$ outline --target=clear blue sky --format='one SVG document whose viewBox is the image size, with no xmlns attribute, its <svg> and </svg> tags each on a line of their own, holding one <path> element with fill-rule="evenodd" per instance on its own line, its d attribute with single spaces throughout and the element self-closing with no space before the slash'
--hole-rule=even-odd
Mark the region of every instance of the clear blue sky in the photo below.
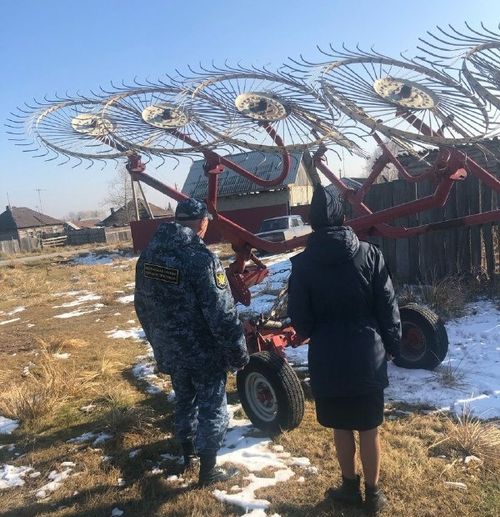
<svg viewBox="0 0 500 517">
<path fill-rule="evenodd" d="M 109 0 L 5 0 L 0 3 L 0 53 L 3 76 L 0 99 L 0 152 L 2 163 L 0 170 L 0 209 L 7 203 L 7 191 L 12 205 L 36 208 L 38 204 L 37 188 L 44 189 L 41 193 L 44 212 L 60 217 L 71 211 L 98 208 L 114 172 L 113 168 L 72 169 L 70 165 L 59 166 L 32 158 L 8 141 L 3 123 L 11 110 L 34 97 L 42 98 L 46 94 L 85 91 L 113 81 L 130 80 L 134 77 L 154 79 L 177 68 L 184 69 L 190 64 L 231 61 L 249 64 L 278 66 L 289 56 L 317 57 L 316 45 L 339 44 L 370 46 L 396 57 L 400 51 L 414 49 L 418 37 L 438 24 L 462 25 L 465 19 L 474 25 L 482 21 L 494 28 L 500 21 L 500 0 L 423 0 L 416 2 L 389 0 L 333 0 L 329 1 L 261 0 L 247 1 Z M 182 184 L 187 172 L 187 163 L 176 170 L 150 171 L 164 180 Z M 163 206 L 165 202 L 155 195 L 152 201 Z"/>
</svg>

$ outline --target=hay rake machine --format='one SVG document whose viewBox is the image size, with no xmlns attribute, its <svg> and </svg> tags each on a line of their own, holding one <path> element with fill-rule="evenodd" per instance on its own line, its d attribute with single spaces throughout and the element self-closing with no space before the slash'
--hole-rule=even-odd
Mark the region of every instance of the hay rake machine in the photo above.
<svg viewBox="0 0 500 517">
<path fill-rule="evenodd" d="M 362 239 L 373 235 L 394 238 L 409 237 L 444 228 L 499 222 L 500 210 L 496 209 L 446 221 L 412 227 L 392 224 L 395 219 L 445 205 L 454 184 L 473 175 L 495 192 L 500 192 L 500 180 L 469 157 L 463 144 L 473 145 L 490 155 L 482 140 L 497 134 L 500 105 L 500 34 L 482 27 L 478 31 L 467 26 L 465 33 L 451 28 L 430 35 L 419 47 L 426 55 L 413 58 L 393 59 L 373 51 L 321 49 L 321 62 L 294 59 L 277 70 L 236 67 L 202 69 L 154 83 L 124 85 L 86 97 L 53 99 L 20 108 L 7 123 L 14 142 L 44 159 L 78 164 L 125 160 L 131 177 L 137 214 L 137 189 L 143 183 L 179 202 L 187 195 L 145 172 L 152 159 L 168 160 L 202 155 L 207 183 L 206 202 L 218 230 L 233 246 L 236 260 L 227 267 L 227 275 L 235 300 L 247 306 L 252 302 L 250 288 L 266 279 L 268 269 L 252 250 L 281 254 L 306 244 L 307 236 L 275 243 L 259 237 L 218 212 L 219 175 L 227 168 L 260 187 L 279 187 L 290 172 L 291 152 L 311 151 L 315 168 L 328 182 L 333 183 L 353 210 L 349 223 Z M 243 321 L 251 358 L 250 363 L 237 377 L 238 390 L 245 410 L 255 425 L 270 432 L 293 428 L 301 422 L 304 408 L 304 394 L 298 377 L 286 361 L 284 348 L 303 344 L 286 318 L 286 289 L 269 313 Z M 402 353 L 397 365 L 412 368 L 434 368 L 443 361 L 449 347 L 445 329 L 438 317 L 427 309 L 413 304 L 401 308 L 403 327 Z M 435 187 L 432 195 L 373 212 L 365 201 L 366 195 L 388 164 L 396 168 L 399 178 L 411 182 L 431 182 Z M 327 152 L 364 155 L 371 140 L 381 149 L 363 186 L 355 189 L 332 171 L 327 162 Z M 274 177 L 263 178 L 230 158 L 233 151 L 255 151 L 280 154 L 281 171 Z M 414 176 L 401 163 L 391 144 L 428 162 L 425 172 Z"/>
</svg>

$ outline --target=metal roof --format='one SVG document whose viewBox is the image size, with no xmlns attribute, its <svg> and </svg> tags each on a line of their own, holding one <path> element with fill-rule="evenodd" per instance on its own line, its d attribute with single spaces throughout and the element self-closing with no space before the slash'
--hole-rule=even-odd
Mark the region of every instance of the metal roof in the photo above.
<svg viewBox="0 0 500 517">
<path fill-rule="evenodd" d="M 296 182 L 299 168 L 303 153 L 291 153 L 291 162 L 289 174 L 281 185 L 270 187 L 260 187 L 246 178 L 227 168 L 219 176 L 219 196 L 227 196 L 247 194 L 271 190 L 279 190 Z M 276 178 L 282 172 L 282 156 L 277 153 L 264 153 L 256 151 L 233 155 L 228 158 L 257 176 L 265 180 Z M 189 196 L 204 199 L 207 193 L 208 180 L 203 170 L 204 159 L 193 163 L 181 191 Z"/>
</svg>

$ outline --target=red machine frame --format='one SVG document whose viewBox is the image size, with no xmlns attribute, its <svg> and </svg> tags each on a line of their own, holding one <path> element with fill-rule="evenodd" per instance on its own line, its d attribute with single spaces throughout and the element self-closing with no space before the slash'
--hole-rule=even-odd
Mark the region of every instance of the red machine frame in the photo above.
<svg viewBox="0 0 500 517">
<path fill-rule="evenodd" d="M 469 226 L 493 222 L 500 220 L 500 209 L 492 210 L 455 219 L 408 228 L 403 226 L 391 226 L 389 222 L 401 217 L 444 206 L 455 182 L 464 180 L 469 173 L 475 175 L 491 189 L 500 193 L 500 181 L 459 149 L 441 146 L 434 164 L 425 172 L 416 176 L 410 174 L 382 140 L 376 132 L 373 137 L 382 151 L 381 156 L 376 160 L 368 177 L 359 190 L 350 189 L 325 163 L 326 146 L 322 146 L 314 153 L 313 162 L 316 168 L 323 173 L 328 180 L 336 186 L 352 208 L 354 216 L 346 222 L 363 238 L 369 235 L 393 238 L 406 238 L 441 229 L 459 226 Z M 253 247 L 269 253 L 283 253 L 304 245 L 308 235 L 281 242 L 271 242 L 260 238 L 219 213 L 217 209 L 218 177 L 226 167 L 262 187 L 276 186 L 282 183 L 288 174 L 290 166 L 290 154 L 284 149 L 282 140 L 269 125 L 263 124 L 266 130 L 282 153 L 282 171 L 275 179 L 264 180 L 237 164 L 211 150 L 202 151 L 206 161 L 204 168 L 208 178 L 207 205 L 219 232 L 232 244 L 236 259 L 227 269 L 228 278 L 235 300 L 249 306 L 251 298 L 249 288 L 263 280 L 268 272 L 265 266 L 253 252 Z M 410 202 L 400 204 L 374 213 L 363 201 L 367 192 L 388 164 L 394 165 L 402 179 L 413 183 L 433 178 L 437 183 L 433 194 Z M 145 166 L 138 155 L 134 154 L 129 157 L 127 168 L 134 181 L 141 181 L 177 201 L 187 199 L 186 195 L 145 173 Z M 413 115 L 407 114 L 419 130 L 431 135 L 433 131 Z M 199 144 L 176 130 L 175 136 L 194 146 Z"/>
</svg>

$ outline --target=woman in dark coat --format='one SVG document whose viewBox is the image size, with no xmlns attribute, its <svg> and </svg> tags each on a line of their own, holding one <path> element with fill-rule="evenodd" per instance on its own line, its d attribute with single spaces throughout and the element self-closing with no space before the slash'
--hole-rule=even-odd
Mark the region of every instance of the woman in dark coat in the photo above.
<svg viewBox="0 0 500 517">
<path fill-rule="evenodd" d="M 343 205 L 334 186 L 316 187 L 311 204 L 310 220 L 313 230 L 305 250 L 292 259 L 292 270 L 289 286 L 288 313 L 298 334 L 309 339 L 309 370 L 318 421 L 321 425 L 334 429 L 334 440 L 343 480 L 341 488 L 330 489 L 328 494 L 333 500 L 354 505 L 361 504 L 360 479 L 355 470 L 355 447 L 354 430 L 359 431 L 361 458 L 365 480 L 365 505 L 369 511 L 376 512 L 386 505 L 387 500 L 378 487 L 380 464 L 380 445 L 378 427 L 383 421 L 384 397 L 383 390 L 388 386 L 387 361 L 398 354 L 401 331 L 399 312 L 391 279 L 380 249 L 366 242 L 360 242 L 351 228 L 343 225 L 345 219 Z"/>
</svg>

